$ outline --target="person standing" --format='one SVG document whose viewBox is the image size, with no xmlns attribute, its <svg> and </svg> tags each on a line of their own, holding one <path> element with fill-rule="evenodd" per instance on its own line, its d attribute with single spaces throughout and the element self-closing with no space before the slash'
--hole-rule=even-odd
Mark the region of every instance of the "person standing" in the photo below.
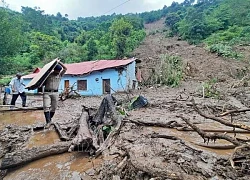
<svg viewBox="0 0 250 180">
<path fill-rule="evenodd" d="M 24 90 L 25 86 L 25 85 L 22 78 L 21 79 L 22 75 L 21 73 L 17 73 L 15 78 L 12 79 L 9 85 L 10 85 L 12 92 L 11 106 L 12 105 L 16 106 L 15 105 L 16 101 L 19 95 L 21 97 L 22 101 L 22 107 L 26 107 L 26 94 Z"/>
<path fill-rule="evenodd" d="M 58 104 L 59 96 L 58 90 L 61 78 L 63 76 L 67 69 L 60 61 L 59 59 L 57 64 L 54 69 L 48 77 L 44 83 L 43 103 L 44 114 L 46 122 L 46 124 L 45 128 L 46 128 L 50 127 L 52 119 L 54 115 Z"/>
<path fill-rule="evenodd" d="M 11 95 L 11 89 L 9 85 L 7 86 L 5 86 L 4 90 L 3 105 L 9 105 L 10 104 L 10 100 L 9 99 L 11 98 L 7 97 Z"/>
</svg>

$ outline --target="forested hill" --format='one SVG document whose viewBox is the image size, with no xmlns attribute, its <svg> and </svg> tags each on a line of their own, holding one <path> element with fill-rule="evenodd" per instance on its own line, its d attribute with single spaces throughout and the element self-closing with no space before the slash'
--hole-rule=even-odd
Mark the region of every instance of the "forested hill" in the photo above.
<svg viewBox="0 0 250 180">
<path fill-rule="evenodd" d="M 177 35 L 191 43 L 205 43 L 210 51 L 226 57 L 241 58 L 240 54 L 233 50 L 233 45 L 249 45 L 250 37 L 250 0 L 199 0 L 194 4 L 195 0 L 186 0 L 182 3 L 173 2 L 170 7 L 164 6 L 161 10 L 136 14 L 118 15 L 114 14 L 97 17 L 88 17 L 84 18 L 80 17 L 76 20 L 69 20 L 67 14 L 48 15 L 42 10 L 38 8 L 22 7 L 21 13 L 15 12 L 7 8 L 0 8 L 0 75 L 12 74 L 18 71 L 25 72 L 30 71 L 37 66 L 41 66 L 56 57 L 61 58 L 63 62 L 68 63 L 99 59 L 111 59 L 129 57 L 131 52 L 142 42 L 146 35 L 144 28 L 144 23 L 150 23 L 165 17 L 166 29 L 166 36 L 173 36 Z"/>
</svg>

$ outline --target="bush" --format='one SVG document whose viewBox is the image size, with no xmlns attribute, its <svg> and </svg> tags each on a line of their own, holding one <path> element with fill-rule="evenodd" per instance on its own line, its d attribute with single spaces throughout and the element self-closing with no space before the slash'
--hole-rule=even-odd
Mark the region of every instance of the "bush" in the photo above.
<svg viewBox="0 0 250 180">
<path fill-rule="evenodd" d="M 203 83 L 203 91 L 204 89 L 203 94 L 204 92 L 203 96 L 207 98 L 213 97 L 217 99 L 220 99 L 220 93 L 216 88 L 217 79 L 215 78 L 212 79 L 207 82 Z"/>
<path fill-rule="evenodd" d="M 243 57 L 243 55 L 235 51 L 234 52 L 231 46 L 230 46 L 219 43 L 218 44 L 214 44 L 210 46 L 207 47 L 209 51 L 213 53 L 217 53 L 218 56 L 228 57 L 236 59 L 239 59 Z"/>
<path fill-rule="evenodd" d="M 162 61 L 159 74 L 158 75 L 158 80 L 160 84 L 164 84 L 173 87 L 175 87 L 179 85 L 181 80 L 182 80 L 183 75 L 182 66 L 182 61 L 180 57 L 176 56 L 171 56 L 165 55 L 162 57 Z"/>
</svg>

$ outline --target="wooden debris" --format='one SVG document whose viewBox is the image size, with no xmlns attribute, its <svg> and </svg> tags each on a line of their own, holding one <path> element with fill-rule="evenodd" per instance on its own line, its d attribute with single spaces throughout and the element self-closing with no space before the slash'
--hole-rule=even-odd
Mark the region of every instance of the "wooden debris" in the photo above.
<svg viewBox="0 0 250 180">
<path fill-rule="evenodd" d="M 206 119 L 211 119 L 227 126 L 235 128 L 243 129 L 249 131 L 250 131 L 250 126 L 248 126 L 244 124 L 238 124 L 232 123 L 228 120 L 223 119 L 218 117 L 216 117 L 212 115 L 208 115 L 204 113 L 200 110 L 197 107 L 195 103 L 194 99 L 191 100 L 194 108 L 198 113 L 200 115 L 203 117 L 208 118 Z"/>
<path fill-rule="evenodd" d="M 88 145 L 92 144 L 92 136 L 90 132 L 88 126 L 89 128 L 87 121 L 88 123 L 89 117 L 88 113 L 86 109 L 87 108 L 83 108 L 81 116 L 79 122 L 79 126 L 78 132 L 74 139 L 73 139 L 69 148 L 68 151 L 71 152 L 73 151 L 75 146 L 80 145 L 82 143 L 87 142 Z"/>
<path fill-rule="evenodd" d="M 180 118 L 184 121 L 200 135 L 204 140 L 204 142 L 209 142 L 211 140 L 222 139 L 226 140 L 230 142 L 236 146 L 239 146 L 243 144 L 244 143 L 239 142 L 237 139 L 232 137 L 225 134 L 211 133 L 207 133 L 203 131 L 196 126 L 192 123 L 189 120 L 189 119 L 182 116 L 176 116 Z"/>
<path fill-rule="evenodd" d="M 56 144 L 39 147 L 34 147 L 30 149 L 25 149 L 18 151 L 10 153 L 7 153 L 3 158 L 0 166 L 0 170 L 3 170 L 20 166 L 21 165 L 46 157 L 53 155 L 60 154 L 68 151 L 68 148 L 70 144 L 70 142 L 62 142 Z"/>
<path fill-rule="evenodd" d="M 17 111 L 30 111 L 43 110 L 43 107 L 20 107 L 16 108 L 18 107 L 13 107 L 12 109 L 11 105 L 9 109 L 0 109 L 0 112 Z"/>
<path fill-rule="evenodd" d="M 221 114 L 220 113 L 220 117 L 225 116 L 229 114 L 239 113 L 244 112 L 250 111 L 250 108 L 246 108 L 248 109 L 233 110 L 227 111 Z"/>
</svg>

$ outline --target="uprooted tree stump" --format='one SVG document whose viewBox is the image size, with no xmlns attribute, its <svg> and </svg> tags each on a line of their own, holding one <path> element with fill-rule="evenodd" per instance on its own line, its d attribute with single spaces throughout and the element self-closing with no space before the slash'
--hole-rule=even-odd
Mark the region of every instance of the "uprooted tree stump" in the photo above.
<svg viewBox="0 0 250 180">
<path fill-rule="evenodd" d="M 28 149 L 24 148 L 20 148 L 28 139 L 28 135 L 18 141 L 19 148 L 13 148 L 11 147 L 15 142 L 11 144 L 13 137 L 5 138 L 0 139 L 0 143 L 3 144 L 5 143 L 5 147 L 2 152 L 2 158 L 0 166 L 0 170 L 3 170 L 19 166 L 30 162 L 36 160 L 49 156 L 63 153 L 68 151 L 70 152 L 75 150 L 81 148 L 81 151 L 90 152 L 90 155 L 96 154 L 96 156 L 100 155 L 103 151 L 111 145 L 113 140 L 115 136 L 119 131 L 121 123 L 123 116 L 119 114 L 116 110 L 114 97 L 108 94 L 102 101 L 100 106 L 96 113 L 92 113 L 94 112 L 92 108 L 83 107 L 81 116 L 78 121 L 62 122 L 56 122 L 54 126 L 58 133 L 61 140 L 66 142 L 61 142 L 56 144 L 45 146 L 39 147 L 35 147 Z M 31 127 L 30 127 L 23 130 L 22 131 L 30 133 L 32 131 Z"/>
</svg>

